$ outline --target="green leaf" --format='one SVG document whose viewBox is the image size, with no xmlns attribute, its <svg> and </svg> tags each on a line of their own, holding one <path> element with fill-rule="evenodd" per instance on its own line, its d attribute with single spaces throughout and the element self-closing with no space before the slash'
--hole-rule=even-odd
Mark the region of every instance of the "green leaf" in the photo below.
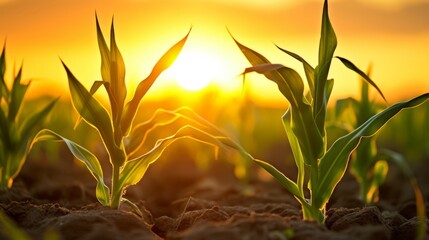
<svg viewBox="0 0 429 240">
<path fill-rule="evenodd" d="M 338 57 L 335 58 L 338 58 L 346 67 L 355 72 L 358 74 L 372 86 L 376 89 L 385 101 L 386 101 L 386 99 L 384 95 L 380 89 L 375 83 L 375 82 L 371 80 L 372 79 L 361 70 L 355 66 L 352 62 L 344 58 L 336 56 Z"/>
<path fill-rule="evenodd" d="M 274 64 L 264 63 L 266 64 L 257 65 L 246 69 L 244 73 L 247 73 L 253 71 L 257 71 L 263 74 L 263 70 L 268 70 L 268 72 L 263 75 L 271 77 L 271 80 L 277 84 L 280 91 L 288 100 L 290 102 L 292 111 L 292 129 L 298 140 L 303 153 L 306 164 L 311 165 L 315 165 L 318 158 L 323 154 L 324 148 L 323 140 L 318 131 L 312 116 L 311 106 L 306 103 L 305 98 L 303 94 L 304 90 L 303 82 L 298 73 L 294 70 L 283 66 L 279 68 L 279 64 Z M 257 54 L 253 54 L 250 56 L 257 56 Z M 254 51 L 250 49 L 246 51 Z"/>
<path fill-rule="evenodd" d="M 212 146 L 215 148 L 215 156 L 217 156 L 217 151 L 221 148 L 225 149 L 227 148 L 231 148 L 238 151 L 246 160 L 254 160 L 254 158 L 249 154 L 238 144 L 229 138 L 224 136 L 213 135 L 200 129 L 190 125 L 186 125 L 177 130 L 174 134 L 162 139 L 158 140 L 155 146 L 148 152 L 132 160 L 126 162 L 120 174 L 119 185 L 121 189 L 137 183 L 141 180 L 150 164 L 156 161 L 169 146 L 176 141 L 182 139 L 191 139 L 198 142 Z"/>
<path fill-rule="evenodd" d="M 116 104 L 117 112 L 114 114 L 112 114 L 115 123 L 114 126 L 119 126 L 121 121 L 122 113 L 124 106 L 125 99 L 127 94 L 127 91 L 125 83 L 125 66 L 123 58 L 118 48 L 116 43 L 113 23 L 112 19 L 110 49 L 110 64 L 111 76 L 110 89 L 116 102 L 110 104 Z"/>
<path fill-rule="evenodd" d="M 20 69 L 14 80 L 11 91 L 11 100 L 9 106 L 8 119 L 11 123 L 12 122 L 16 121 L 16 118 L 23 104 L 22 103 L 26 92 L 28 88 L 30 83 L 28 84 L 22 84 L 20 83 L 22 74 L 22 68 L 20 68 Z"/>
<path fill-rule="evenodd" d="M 21 124 L 19 131 L 21 134 L 21 139 L 22 143 L 30 141 L 31 143 L 31 138 L 35 135 L 37 130 L 41 128 L 40 124 L 48 115 L 59 99 L 60 98 L 56 98 L 49 103 L 36 113 L 32 115 L 27 117 L 25 121 Z"/>
<path fill-rule="evenodd" d="M 325 0 L 323 10 L 322 23 L 321 36 L 319 44 L 319 54 L 318 65 L 315 70 L 315 86 L 314 105 L 313 114 L 320 133 L 324 137 L 324 127 L 326 114 L 326 110 L 329 98 L 326 94 L 327 94 L 326 87 L 327 79 L 333 55 L 337 45 L 337 41 L 335 33 L 329 19 L 328 10 L 328 5 L 327 0 Z"/>
<path fill-rule="evenodd" d="M 96 196 L 98 200 L 102 205 L 106 206 L 110 205 L 109 193 L 109 189 L 104 182 L 103 176 L 103 172 L 100 164 L 97 158 L 93 154 L 83 147 L 72 141 L 52 131 L 47 129 L 43 129 L 38 133 L 33 141 L 33 144 L 37 142 L 44 141 L 63 141 L 67 146 L 73 155 L 78 159 L 84 163 L 90 172 L 97 182 L 96 192 Z"/>
<path fill-rule="evenodd" d="M 181 51 L 183 47 L 186 42 L 191 30 L 191 28 L 186 36 L 169 49 L 158 61 L 153 68 L 151 72 L 147 78 L 139 83 L 133 97 L 130 102 L 128 102 L 124 110 L 124 111 L 121 123 L 121 129 L 123 133 L 128 133 L 136 113 L 141 100 L 145 95 L 162 72 L 171 66 Z"/>
<path fill-rule="evenodd" d="M 316 190 L 313 194 L 314 198 L 313 205 L 320 208 L 326 204 L 332 193 L 335 187 L 344 174 L 350 155 L 357 147 L 362 137 L 369 137 L 373 135 L 391 119 L 403 109 L 416 107 L 426 101 L 429 97 L 429 92 L 407 101 L 398 103 L 373 116 L 352 132 L 338 139 L 326 153 L 320 161 L 319 166 L 319 171 L 320 181 Z"/>
<path fill-rule="evenodd" d="M 1 56 L 0 57 L 0 100 L 2 100 L 3 96 L 7 99 L 9 98 L 9 91 L 6 84 L 4 77 L 5 77 L 6 66 L 5 53 L 5 49 L 6 49 L 5 45 L 4 45 Z"/>
<path fill-rule="evenodd" d="M 243 45 L 233 38 L 236 43 L 244 55 L 253 66 L 245 69 L 244 74 L 254 71 L 261 73 L 270 80 L 276 83 L 280 91 L 287 99 L 291 105 L 292 111 L 294 114 L 292 116 L 292 129 L 296 135 L 303 153 L 305 162 L 309 165 L 314 165 L 319 157 L 323 154 L 324 150 L 323 138 L 319 132 L 315 123 L 312 117 L 312 111 L 311 107 L 307 102 L 304 96 L 304 85 L 302 79 L 296 71 L 290 68 L 277 64 L 271 64 L 265 57 L 253 50 Z"/>
<path fill-rule="evenodd" d="M 268 172 L 285 188 L 292 194 L 298 198 L 301 203 L 305 203 L 306 201 L 304 197 L 298 187 L 296 183 L 295 183 L 286 176 L 272 165 L 266 162 L 259 160 L 255 160 L 255 164 L 256 163 L 263 168 Z"/>
<path fill-rule="evenodd" d="M 172 111 L 161 109 L 157 109 L 150 119 L 134 127 L 130 135 L 127 140 L 126 150 L 129 156 L 131 156 L 138 152 L 143 145 L 146 145 L 146 140 L 149 133 L 153 131 L 162 127 L 167 128 L 173 128 L 177 125 L 179 126 L 190 125 L 213 134 L 217 134 L 221 133 L 221 131 L 187 107 L 183 107 Z M 180 121 L 184 124 L 174 124 Z"/>
<path fill-rule="evenodd" d="M 303 154 L 298 141 L 297 137 L 292 130 L 292 116 L 291 109 L 288 109 L 288 110 L 282 117 L 284 129 L 285 129 L 292 151 L 296 165 L 298 170 L 297 179 L 296 183 L 299 191 L 300 191 L 301 196 L 304 196 L 304 189 L 303 191 L 305 172 L 305 163 Z"/>
<path fill-rule="evenodd" d="M 153 148 L 149 151 L 143 155 L 131 160 L 126 162 L 120 174 L 119 185 L 120 183 L 120 189 L 124 188 L 130 185 L 133 185 L 139 182 L 144 175 L 149 165 L 156 161 L 162 154 L 166 148 L 174 142 L 180 139 L 192 139 L 199 142 L 206 144 L 211 145 L 216 148 L 224 146 L 222 138 L 225 137 L 214 136 L 210 134 L 192 126 L 188 125 L 182 127 L 174 134 L 168 137 L 159 140 Z"/>
<path fill-rule="evenodd" d="M 120 127 L 120 123 L 124 106 L 124 104 L 127 93 L 125 82 L 125 66 L 123 58 L 118 48 L 116 42 L 113 20 L 112 18 L 110 37 L 110 52 L 107 46 L 100 27 L 97 16 L 96 15 L 97 35 L 98 41 L 102 62 L 101 67 L 102 77 L 104 82 L 109 83 L 104 85 L 109 97 L 113 122 L 115 127 L 115 138 L 117 142 L 121 141 L 123 135 Z M 119 129 L 116 129 L 117 125 Z"/>
<path fill-rule="evenodd" d="M 310 90 L 311 95 L 310 93 L 311 99 L 312 99 L 315 93 L 315 81 L 314 76 L 315 70 L 307 61 L 297 54 L 290 51 L 284 49 L 276 45 L 278 49 L 293 57 L 302 63 L 303 65 L 307 80 Z"/>
<path fill-rule="evenodd" d="M 68 76 L 69 87 L 73 104 L 75 108 L 83 118 L 84 120 L 97 129 L 100 134 L 105 145 L 115 164 L 122 165 L 125 159 L 115 159 L 116 154 L 121 151 L 119 147 L 114 142 L 112 122 L 111 122 L 109 113 L 107 111 L 85 88 L 74 76 L 65 64 L 63 64 Z"/>
</svg>

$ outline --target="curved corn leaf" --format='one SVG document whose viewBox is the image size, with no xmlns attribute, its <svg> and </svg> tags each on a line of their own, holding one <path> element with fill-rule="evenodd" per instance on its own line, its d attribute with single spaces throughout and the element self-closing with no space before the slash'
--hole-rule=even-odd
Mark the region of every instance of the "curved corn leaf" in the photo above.
<svg viewBox="0 0 429 240">
<path fill-rule="evenodd" d="M 319 45 L 319 54 L 318 65 L 315 69 L 315 92 L 313 97 L 314 101 L 313 105 L 314 107 L 313 112 L 314 118 L 318 127 L 320 134 L 324 137 L 324 129 L 326 113 L 327 103 L 328 105 L 329 96 L 327 96 L 326 85 L 328 75 L 333 55 L 337 45 L 337 41 L 335 33 L 329 19 L 328 10 L 328 5 L 327 0 L 325 0 L 323 10 L 321 35 Z"/>
<path fill-rule="evenodd" d="M 173 111 L 169 111 L 164 109 L 157 109 L 156 111 L 149 120 L 140 124 L 133 128 L 132 132 L 128 138 L 129 142 L 127 143 L 126 148 L 129 157 L 137 152 L 146 142 L 147 137 L 150 132 L 160 127 L 170 127 L 175 123 L 181 120 L 186 123 L 181 125 L 179 124 L 175 125 L 183 126 L 187 124 L 190 125 L 195 125 L 195 127 L 213 134 L 218 134 L 222 132 L 217 128 L 203 119 L 190 109 L 191 108 L 183 107 Z"/>
<path fill-rule="evenodd" d="M 43 129 L 38 133 L 33 141 L 33 144 L 40 141 L 63 141 L 67 146 L 73 155 L 78 159 L 84 163 L 92 175 L 97 181 L 96 194 L 98 201 L 102 204 L 106 206 L 110 206 L 110 201 L 109 194 L 110 190 L 109 189 L 104 182 L 103 176 L 103 172 L 100 164 L 97 158 L 90 152 L 83 147 L 72 141 L 52 131 L 47 129 Z"/>
<path fill-rule="evenodd" d="M 143 155 L 132 160 L 126 162 L 120 174 L 119 185 L 121 189 L 126 187 L 130 185 L 134 185 L 139 182 L 144 175 L 149 165 L 156 161 L 162 154 L 167 147 L 177 140 L 186 138 L 191 139 L 206 144 L 214 146 L 216 148 L 224 146 L 224 145 L 221 139 L 225 137 L 214 136 L 207 133 L 197 128 L 188 125 L 183 127 L 182 127 L 174 134 L 166 138 L 160 139 L 156 144 L 150 151 Z"/>
<path fill-rule="evenodd" d="M 353 126 L 356 126 L 356 113 L 358 113 L 359 107 L 359 101 L 351 97 L 348 98 L 340 99 L 336 101 L 335 106 L 335 115 L 336 119 L 340 119 L 342 117 L 346 117 L 345 122 Z M 350 114 L 346 114 L 348 110 L 352 112 Z"/>
<path fill-rule="evenodd" d="M 296 184 L 300 192 L 301 196 L 304 196 L 304 190 L 303 190 L 305 174 L 305 164 L 304 157 L 297 138 L 293 131 L 291 126 L 292 120 L 292 116 L 291 109 L 288 109 L 288 110 L 282 117 L 284 129 L 285 129 L 289 143 L 291 147 L 294 158 L 298 171 Z"/>
<path fill-rule="evenodd" d="M 10 98 L 8 117 L 9 121 L 14 122 L 22 106 L 22 102 L 24 98 L 26 92 L 30 84 L 31 83 L 25 84 L 21 84 L 22 68 L 22 66 L 19 70 L 19 71 L 14 80 L 10 94 L 11 94 L 11 100 Z"/>
<path fill-rule="evenodd" d="M 314 74 L 315 70 L 307 61 L 297 54 L 290 51 L 284 49 L 276 45 L 276 47 L 280 50 L 293 57 L 302 63 L 303 65 L 310 91 L 310 99 L 312 99 L 315 93 L 315 83 Z"/>
<path fill-rule="evenodd" d="M 109 92 L 109 83 L 101 80 L 102 81 L 94 81 L 89 91 L 91 95 L 94 95 L 101 86 L 104 85 L 107 90 L 108 88 L 107 92 Z M 82 119 L 83 118 L 79 115 L 74 126 L 74 129 L 76 129 L 79 125 Z"/>
<path fill-rule="evenodd" d="M 158 61 L 153 68 L 151 72 L 148 77 L 139 83 L 133 97 L 130 102 L 127 103 L 124 110 L 121 123 L 121 131 L 124 133 L 128 133 L 130 129 L 131 125 L 136 113 L 141 100 L 145 95 L 162 72 L 171 66 L 181 51 L 183 47 L 186 42 L 191 30 L 191 28 L 186 36 L 169 49 Z"/>
<path fill-rule="evenodd" d="M 73 104 L 75 108 L 83 118 L 86 121 L 91 125 L 98 130 L 107 149 L 110 154 L 114 154 L 119 151 L 122 151 L 116 145 L 114 141 L 112 124 L 109 113 L 107 111 L 86 89 L 75 77 L 68 68 L 63 61 L 63 65 L 67 73 L 70 91 Z M 117 159 L 113 157 L 112 161 L 117 161 Z M 119 166 L 123 163 L 118 162 Z"/>
<path fill-rule="evenodd" d="M 313 165 L 317 164 L 317 159 L 323 154 L 324 148 L 323 140 L 312 117 L 312 111 L 311 106 L 307 104 L 303 95 L 304 88 L 302 79 L 296 71 L 278 64 L 272 64 L 266 63 L 261 65 L 257 65 L 253 67 L 246 68 L 245 73 L 256 71 L 261 73 L 265 70 L 269 70 L 269 75 L 276 84 L 283 95 L 287 98 L 291 105 L 292 113 L 292 122 L 291 127 L 298 140 L 304 156 L 304 161 L 309 165 Z M 250 49 L 246 51 L 254 51 Z M 257 53 L 252 55 L 257 56 Z"/>
<path fill-rule="evenodd" d="M 372 81 L 370 77 L 361 70 L 355 66 L 352 62 L 342 57 L 336 56 L 346 67 L 360 75 L 363 79 L 376 89 L 385 101 L 386 101 L 386 99 L 380 88 L 376 85 L 374 81 Z"/>
<path fill-rule="evenodd" d="M 340 138 L 333 144 L 320 161 L 319 166 L 319 184 L 316 190 L 313 194 L 314 198 L 313 205 L 320 208 L 326 204 L 332 193 L 335 187 L 344 174 L 350 155 L 357 147 L 362 137 L 368 137 L 373 135 L 389 121 L 393 117 L 403 109 L 415 107 L 426 101 L 429 97 L 429 92 L 407 101 L 398 103 L 373 116 L 352 132 Z"/>
<path fill-rule="evenodd" d="M 304 96 L 304 85 L 302 79 L 296 71 L 290 68 L 277 64 L 272 64 L 263 56 L 257 52 L 243 45 L 232 37 L 244 55 L 253 67 L 246 68 L 244 74 L 254 71 L 261 73 L 270 80 L 276 83 L 280 91 L 287 99 L 291 105 L 293 114 L 292 129 L 296 135 L 303 153 L 305 162 L 309 165 L 317 164 L 317 159 L 323 154 L 324 148 L 323 139 L 317 128 L 312 116 L 312 108 L 307 102 Z"/>
<path fill-rule="evenodd" d="M 301 203 L 305 203 L 306 201 L 300 190 L 296 183 L 291 180 L 280 171 L 277 169 L 272 165 L 266 162 L 259 160 L 255 159 L 254 161 L 268 172 L 285 188 L 298 199 Z"/>
</svg>

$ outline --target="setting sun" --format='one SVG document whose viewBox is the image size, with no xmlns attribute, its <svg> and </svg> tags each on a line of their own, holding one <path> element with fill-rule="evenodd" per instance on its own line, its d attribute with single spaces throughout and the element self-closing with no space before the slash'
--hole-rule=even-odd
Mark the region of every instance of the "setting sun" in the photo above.
<svg viewBox="0 0 429 240">
<path fill-rule="evenodd" d="M 193 91 L 201 90 L 207 86 L 211 81 L 215 80 L 217 74 L 220 68 L 218 67 L 219 65 L 218 59 L 214 56 L 204 51 L 197 51 L 183 51 L 176 60 L 175 62 L 168 71 L 168 77 L 176 81 L 180 87 L 186 90 Z"/>
</svg>

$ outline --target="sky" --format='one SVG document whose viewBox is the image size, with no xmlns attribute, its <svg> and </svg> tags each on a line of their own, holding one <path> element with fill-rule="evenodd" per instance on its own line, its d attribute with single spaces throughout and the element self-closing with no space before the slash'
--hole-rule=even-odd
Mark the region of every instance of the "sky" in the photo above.
<svg viewBox="0 0 429 240">
<path fill-rule="evenodd" d="M 148 74 L 159 57 L 171 46 L 185 36 L 192 26 L 192 31 L 185 46 L 171 71 L 165 72 L 155 84 L 149 95 L 153 97 L 162 96 L 165 89 L 177 88 L 176 80 L 180 78 L 196 78 L 205 79 L 225 92 L 238 92 L 241 88 L 240 74 L 249 64 L 227 32 L 227 28 L 238 41 L 264 55 L 274 63 L 280 63 L 298 70 L 304 78 L 301 64 L 278 50 L 274 44 L 299 54 L 315 67 L 317 63 L 318 48 L 323 0 L 120 0 L 60 0 L 0 0 L 0 44 L 6 40 L 9 75 L 23 63 L 25 79 L 32 79 L 32 90 L 34 94 L 45 92 L 67 94 L 67 77 L 59 59 L 66 63 L 75 75 L 88 89 L 93 80 L 100 80 L 100 61 L 95 28 L 95 11 L 98 16 L 104 35 L 108 33 L 113 16 L 117 43 L 123 55 L 127 69 L 127 82 L 132 89 Z M 388 101 L 394 101 L 411 97 L 429 91 L 429 0 L 331 0 L 329 4 L 329 14 L 339 43 L 335 55 L 346 57 L 364 70 L 371 64 L 373 68 L 372 77 L 383 91 Z M 334 59 L 330 76 L 336 80 L 333 93 L 335 99 L 358 94 L 358 77 Z M 257 75 L 248 75 L 251 94 L 259 101 L 267 103 L 274 102 L 285 102 L 274 84 Z"/>
</svg>

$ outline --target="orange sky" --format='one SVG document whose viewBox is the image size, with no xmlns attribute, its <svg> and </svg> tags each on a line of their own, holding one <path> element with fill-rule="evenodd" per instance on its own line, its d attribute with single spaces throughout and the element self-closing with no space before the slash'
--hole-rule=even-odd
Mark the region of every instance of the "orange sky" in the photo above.
<svg viewBox="0 0 429 240">
<path fill-rule="evenodd" d="M 203 67 L 209 77 L 227 91 L 241 88 L 239 79 L 233 79 L 249 65 L 226 31 L 226 26 L 239 41 L 264 55 L 271 60 L 301 70 L 301 65 L 276 49 L 273 43 L 300 54 L 315 66 L 317 62 L 317 53 L 323 0 L 266 0 L 262 1 L 236 0 L 123 0 L 119 1 L 55 0 L 0 0 L 0 39 L 7 39 L 7 56 L 9 60 L 9 71 L 13 68 L 14 61 L 17 65 L 24 61 L 24 77 L 35 79 L 31 90 L 38 91 L 46 87 L 65 88 L 67 82 L 65 72 L 60 63 L 59 57 L 65 61 L 75 75 L 88 86 L 93 80 L 100 79 L 100 60 L 96 38 L 94 14 L 96 10 L 104 33 L 108 33 L 111 18 L 114 14 L 117 43 L 123 55 L 127 69 L 127 80 L 131 86 L 145 77 L 159 57 L 173 44 L 183 37 L 192 25 L 193 29 L 183 52 L 198 52 L 210 59 Z M 331 0 L 329 4 L 329 14 L 339 42 L 336 53 L 351 60 L 365 70 L 369 63 L 373 64 L 373 78 L 391 101 L 429 91 L 429 1 L 409 0 L 384 1 L 356 0 Z M 334 97 L 342 97 L 357 93 L 357 76 L 344 68 L 339 62 L 334 60 L 331 75 L 336 81 Z M 272 83 L 251 75 L 252 92 L 262 101 L 282 98 Z M 151 91 L 151 96 L 156 96 L 162 89 L 176 87 L 168 72 L 162 76 Z"/>
</svg>

